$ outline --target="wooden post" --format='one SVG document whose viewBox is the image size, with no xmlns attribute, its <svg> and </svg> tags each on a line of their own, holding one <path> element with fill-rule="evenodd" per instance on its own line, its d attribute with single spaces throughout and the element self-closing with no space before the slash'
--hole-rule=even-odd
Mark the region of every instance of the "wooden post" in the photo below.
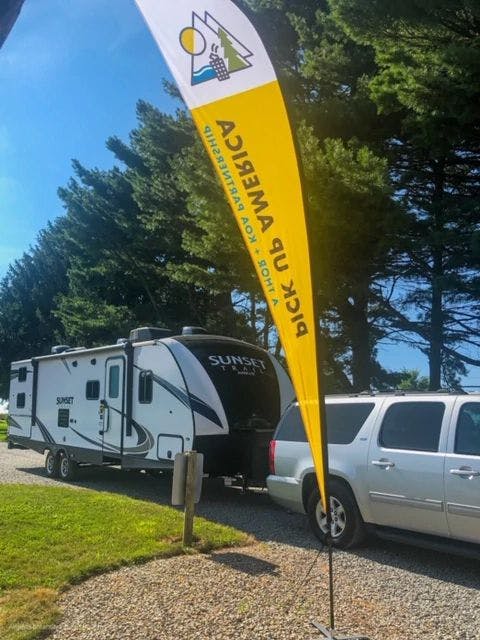
<svg viewBox="0 0 480 640">
<path fill-rule="evenodd" d="M 193 542 L 193 524 L 195 508 L 196 479 L 197 473 L 197 454 L 194 450 L 187 453 L 187 469 L 185 493 L 184 527 L 183 536 L 183 545 L 186 547 L 191 547 Z"/>
</svg>

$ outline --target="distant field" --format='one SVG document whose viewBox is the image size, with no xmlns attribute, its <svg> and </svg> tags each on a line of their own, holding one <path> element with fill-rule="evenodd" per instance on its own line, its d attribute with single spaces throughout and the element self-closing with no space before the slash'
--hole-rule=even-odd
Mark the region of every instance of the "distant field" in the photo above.
<svg viewBox="0 0 480 640">
<path fill-rule="evenodd" d="M 7 430 L 7 424 L 6 415 L 2 414 L 0 414 L 0 442 L 4 441 L 6 440 Z"/>
</svg>

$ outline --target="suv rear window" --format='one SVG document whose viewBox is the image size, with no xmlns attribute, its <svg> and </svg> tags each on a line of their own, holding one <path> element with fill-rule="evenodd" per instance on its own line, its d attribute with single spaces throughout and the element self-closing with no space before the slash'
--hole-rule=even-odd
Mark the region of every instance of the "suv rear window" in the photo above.
<svg viewBox="0 0 480 640">
<path fill-rule="evenodd" d="M 375 403 L 350 403 L 326 404 L 327 437 L 329 444 L 350 444 L 355 438 L 363 425 L 375 406 Z M 294 405 L 287 410 L 278 427 L 275 437 L 276 440 L 281 440 L 297 442 L 306 442 L 307 440 L 300 412 L 298 405 Z"/>
<path fill-rule="evenodd" d="M 381 428 L 379 436 L 379 442 L 381 446 L 387 448 L 436 452 L 438 449 L 441 427 L 446 404 L 439 402 L 415 402 L 401 402 L 391 405 L 387 410 Z"/>
</svg>

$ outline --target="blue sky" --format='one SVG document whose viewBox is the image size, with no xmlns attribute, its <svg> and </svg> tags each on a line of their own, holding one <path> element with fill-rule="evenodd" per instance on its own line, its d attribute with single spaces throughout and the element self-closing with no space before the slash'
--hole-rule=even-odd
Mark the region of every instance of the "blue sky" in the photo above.
<svg viewBox="0 0 480 640">
<path fill-rule="evenodd" d="M 71 158 L 77 159 L 88 167 L 112 167 L 112 154 L 105 149 L 105 139 L 114 134 L 125 139 L 136 123 L 135 106 L 137 99 L 142 98 L 165 110 L 172 111 L 176 106 L 163 91 L 162 79 L 171 77 L 133 0 L 26 0 L 20 17 L 0 53 L 0 278 L 5 274 L 9 264 L 32 245 L 38 232 L 47 222 L 62 214 L 62 206 L 57 196 L 58 187 L 66 184 L 71 174 Z M 380 361 L 389 369 L 416 368 L 427 373 L 426 358 L 413 348 L 384 345 L 379 348 Z M 471 376 L 471 384 L 480 383 L 480 374 Z"/>
<path fill-rule="evenodd" d="M 63 213 L 56 193 L 58 187 L 66 183 L 71 174 L 71 159 L 76 158 L 87 166 L 109 167 L 112 163 L 112 156 L 105 148 L 104 141 L 113 133 L 125 138 L 135 124 L 135 104 L 139 97 L 170 111 L 174 106 L 162 90 L 162 79 L 170 76 L 133 0 L 26 0 L 20 17 L 0 53 L 0 277 L 5 274 L 8 265 L 34 242 L 37 233 L 47 221 Z"/>
</svg>

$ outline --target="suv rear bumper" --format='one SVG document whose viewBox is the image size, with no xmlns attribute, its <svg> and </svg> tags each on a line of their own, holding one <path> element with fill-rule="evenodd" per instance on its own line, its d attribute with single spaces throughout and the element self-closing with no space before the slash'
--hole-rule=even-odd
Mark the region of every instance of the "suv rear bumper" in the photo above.
<svg viewBox="0 0 480 640">
<path fill-rule="evenodd" d="M 290 510 L 300 513 L 305 513 L 303 508 L 302 489 L 302 483 L 295 478 L 273 475 L 269 475 L 267 478 L 267 485 L 269 494 L 273 501 L 282 506 Z"/>
</svg>

